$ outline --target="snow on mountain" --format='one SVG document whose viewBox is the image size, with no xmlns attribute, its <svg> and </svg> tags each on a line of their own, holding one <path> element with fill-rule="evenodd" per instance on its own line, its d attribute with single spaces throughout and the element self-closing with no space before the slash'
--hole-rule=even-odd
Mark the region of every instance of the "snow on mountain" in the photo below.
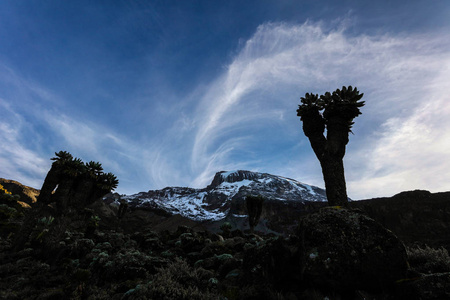
<svg viewBox="0 0 450 300">
<path fill-rule="evenodd" d="M 202 189 L 198 189 L 179 187 L 168 187 L 161 190 L 152 190 L 122 197 L 125 200 L 133 207 L 137 207 L 162 210 L 171 214 L 179 214 L 185 217 L 198 221 L 204 221 L 208 220 L 215 221 L 225 218 L 228 214 L 232 214 L 237 217 L 244 216 L 245 212 L 236 208 L 237 206 L 232 204 L 238 202 L 242 203 L 247 195 L 260 195 L 271 201 L 292 201 L 296 202 L 313 201 L 326 201 L 326 197 L 325 190 L 320 188 L 302 183 L 292 179 L 265 173 L 261 173 L 241 170 L 229 172 L 224 171 L 216 173 L 210 185 Z"/>
</svg>

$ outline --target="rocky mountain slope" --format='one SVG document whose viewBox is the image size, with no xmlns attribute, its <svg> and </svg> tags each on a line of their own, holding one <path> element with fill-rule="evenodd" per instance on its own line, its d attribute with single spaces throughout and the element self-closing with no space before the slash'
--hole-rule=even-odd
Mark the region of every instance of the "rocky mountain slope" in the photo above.
<svg viewBox="0 0 450 300">
<path fill-rule="evenodd" d="M 12 193 L 12 194 L 20 196 L 20 200 L 25 203 L 30 205 L 31 204 L 36 202 L 38 196 L 40 191 L 37 189 L 27 186 L 24 185 L 16 181 L 2 178 L 0 178 L 0 183 L 4 188 Z"/>
<path fill-rule="evenodd" d="M 316 196 L 321 191 L 279 176 L 241 171 L 237 172 L 219 172 L 209 186 L 203 189 L 173 188 L 149 192 L 161 197 L 124 197 L 130 204 L 130 208 L 121 218 L 117 208 L 120 195 L 110 195 L 107 201 L 97 201 L 88 207 L 84 206 L 58 214 L 49 206 L 39 206 L 37 202 L 27 206 L 16 205 L 19 200 L 25 200 L 26 190 L 20 195 L 3 194 L 0 212 L 0 299 L 284 299 L 448 299 L 450 295 L 450 261 L 448 257 L 450 221 L 450 192 L 433 194 L 426 191 L 403 192 L 392 197 L 350 202 L 350 209 L 326 206 L 327 202 L 303 200 L 300 196 Z M 217 211 L 222 210 L 225 217 L 219 220 L 200 218 L 195 220 L 180 214 L 184 206 L 169 206 L 171 199 L 186 200 L 201 194 L 202 202 L 196 203 L 209 214 L 208 205 L 214 210 L 214 197 L 230 197 Z M 260 222 L 255 234 L 248 231 L 244 197 L 256 189 L 266 197 Z M 22 235 L 28 224 L 32 225 L 30 234 Z M 22 236 L 26 236 L 24 244 L 18 243 Z M 295 198 L 278 197 L 281 193 Z M 266 234 L 275 232 L 283 235 Z M 271 183 L 271 188 L 263 189 Z"/>
<path fill-rule="evenodd" d="M 297 225 L 300 217 L 316 211 L 327 205 L 324 190 L 282 177 L 263 173 L 244 171 L 217 172 L 210 185 L 203 189 L 181 188 L 169 187 L 161 190 L 144 192 L 124 197 L 129 203 L 129 208 L 125 216 L 120 222 L 125 231 L 132 232 L 140 228 L 148 227 L 155 231 L 174 230 L 181 225 L 188 226 L 198 231 L 209 230 L 220 233 L 220 226 L 226 222 L 230 223 L 233 229 L 248 230 L 248 222 L 244 197 L 249 194 L 258 194 L 266 196 L 260 222 L 255 229 L 259 232 L 289 234 Z M 443 246 L 450 250 L 450 240 L 447 235 L 450 230 L 450 192 L 433 193 L 418 190 L 400 193 L 392 197 L 370 199 L 350 202 L 350 207 L 361 210 L 387 228 L 391 230 L 407 244 L 419 243 L 435 247 Z M 102 202 L 96 202 L 92 207 L 101 219 L 100 227 L 109 228 L 117 226 L 117 211 L 120 194 L 111 194 Z M 28 187 L 16 181 L 0 178 L 0 183 L 8 190 L 19 196 L 22 204 L 0 201 L 0 204 L 6 204 L 17 209 L 24 207 L 23 203 L 33 206 L 39 193 L 38 189 Z"/>
<path fill-rule="evenodd" d="M 139 208 L 164 211 L 171 215 L 177 214 L 195 221 L 219 221 L 229 216 L 240 217 L 246 217 L 245 200 L 246 195 L 261 195 L 266 199 L 267 205 L 274 202 L 281 206 L 288 206 L 293 204 L 303 204 L 307 202 L 326 202 L 325 190 L 287 178 L 264 173 L 239 170 L 230 172 L 217 172 L 210 185 L 202 189 L 196 189 L 184 187 L 168 187 L 161 190 L 152 190 L 122 197 L 121 199 L 126 200 L 131 208 Z M 108 202 L 108 197 L 104 200 Z"/>
</svg>

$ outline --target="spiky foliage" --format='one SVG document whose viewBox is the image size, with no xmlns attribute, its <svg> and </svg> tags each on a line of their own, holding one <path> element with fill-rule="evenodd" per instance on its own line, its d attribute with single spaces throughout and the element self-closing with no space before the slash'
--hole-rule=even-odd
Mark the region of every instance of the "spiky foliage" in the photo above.
<svg viewBox="0 0 450 300">
<path fill-rule="evenodd" d="M 342 89 L 336 89 L 333 93 L 327 92 L 319 97 L 318 94 L 305 93 L 305 97 L 301 97 L 301 104 L 297 110 L 297 114 L 301 119 L 303 121 L 312 114 L 319 115 L 322 119 L 323 124 L 327 125 L 330 120 L 335 117 L 345 120 L 348 127 L 349 133 L 353 124 L 354 124 L 353 119 L 361 114 L 360 108 L 365 105 L 365 101 L 360 101 L 364 94 L 360 94 L 356 87 L 349 86 L 347 87 L 343 86 Z M 323 111 L 323 113 L 318 113 Z"/>
<path fill-rule="evenodd" d="M 84 164 L 81 159 L 77 158 L 75 158 L 66 163 L 64 169 L 63 167 L 62 172 L 70 177 L 75 178 L 86 173 L 86 168 Z"/>
<path fill-rule="evenodd" d="M 89 176 L 94 177 L 92 178 L 102 175 L 103 171 L 103 168 L 101 164 L 102 163 L 91 161 L 87 163 L 86 164 L 87 172 Z"/>
<path fill-rule="evenodd" d="M 322 109 L 321 103 L 321 99 L 319 98 L 318 94 L 312 94 L 306 93 L 305 96 L 300 98 L 302 103 L 299 107 L 297 111 L 297 115 L 301 117 L 301 120 L 303 120 L 302 118 L 309 113 L 318 111 Z"/>
<path fill-rule="evenodd" d="M 54 167 L 58 169 L 63 169 L 67 167 L 72 163 L 74 159 L 73 157 L 69 152 L 65 151 L 58 151 L 60 152 L 55 152 L 55 157 L 52 157 L 51 160 L 54 161 L 52 165 L 52 167 Z"/>
<path fill-rule="evenodd" d="M 324 110 L 323 114 L 324 120 L 329 120 L 335 117 L 336 118 L 342 119 L 346 122 L 348 127 L 348 131 L 351 132 L 351 128 L 354 124 L 353 119 L 361 114 L 360 108 L 365 105 L 365 101 L 360 101 L 364 94 L 360 94 L 356 87 L 354 89 L 350 85 L 347 89 L 344 85 L 341 90 L 338 89 L 331 94 L 328 92 L 320 96 L 321 104 Z"/>
<path fill-rule="evenodd" d="M 65 151 L 58 151 L 60 152 L 55 152 L 55 156 L 57 156 L 50 159 L 54 161 L 57 162 L 63 162 L 70 161 L 74 158 L 73 157 L 69 152 Z"/>
<path fill-rule="evenodd" d="M 98 176 L 97 183 L 98 187 L 103 190 L 106 190 L 111 191 L 117 188 L 118 184 L 119 183 L 117 178 L 114 174 L 110 173 L 105 173 L 107 174 L 100 174 L 102 175 Z"/>
</svg>

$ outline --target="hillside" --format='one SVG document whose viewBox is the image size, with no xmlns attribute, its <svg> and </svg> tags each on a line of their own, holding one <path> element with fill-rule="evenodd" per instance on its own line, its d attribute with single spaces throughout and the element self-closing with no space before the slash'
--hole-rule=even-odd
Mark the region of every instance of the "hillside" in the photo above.
<svg viewBox="0 0 450 300">
<path fill-rule="evenodd" d="M 358 201 L 354 201 L 349 205 L 353 208 L 358 208 L 387 228 L 393 231 L 404 242 L 408 244 L 417 243 L 437 247 L 443 246 L 450 251 L 450 237 L 448 233 L 450 232 L 450 192 L 432 193 L 428 191 L 418 190 L 399 193 L 391 197 L 377 198 Z"/>
<path fill-rule="evenodd" d="M 449 247 L 450 211 L 450 192 L 433 194 L 426 191 L 405 192 L 391 197 L 350 202 L 350 209 L 326 207 L 323 190 L 279 176 L 246 171 L 218 172 L 210 185 L 202 189 L 172 187 L 125 196 L 111 194 L 87 207 L 74 207 L 60 214 L 51 206 L 40 206 L 38 202 L 31 202 L 31 209 L 16 205 L 17 196 L 2 195 L 0 231 L 0 299 L 251 299 L 445 299 L 450 296 L 450 256 L 442 246 Z M 250 194 L 262 194 L 266 198 L 256 234 L 250 233 L 244 198 Z M 12 182 L 21 190 L 20 201 L 29 195 L 28 187 Z M 120 203 L 124 208 L 125 202 L 128 208 L 124 214 L 118 214 Z M 17 243 L 25 237 L 24 244 Z"/>
<path fill-rule="evenodd" d="M 16 181 L 2 178 L 0 178 L 0 184 L 9 191 L 13 194 L 21 196 L 20 197 L 20 201 L 24 202 L 30 205 L 31 204 L 36 202 L 39 194 L 39 190 L 28 186 L 26 186 Z"/>
<path fill-rule="evenodd" d="M 318 210 L 326 205 L 325 190 L 280 176 L 263 173 L 244 171 L 226 172 L 222 171 L 215 175 L 210 185 L 202 189 L 197 189 L 178 187 L 168 187 L 161 190 L 152 190 L 122 197 L 129 203 L 129 211 L 121 221 L 125 230 L 132 231 L 141 226 L 148 226 L 157 231 L 174 230 L 180 225 L 185 225 L 202 230 L 206 229 L 218 232 L 222 223 L 229 222 L 234 228 L 244 230 L 248 229 L 247 213 L 244 200 L 247 194 L 258 194 L 266 197 L 260 223 L 255 230 L 268 233 L 288 234 L 298 223 L 298 217 Z M 415 242 L 437 247 L 443 246 L 450 250 L 450 198 L 450 192 L 433 193 L 417 190 L 404 192 L 388 197 L 368 199 L 350 202 L 350 207 L 359 209 L 395 233 L 406 243 L 411 244 Z M 105 206 L 99 202 L 93 205 L 103 217 L 101 226 L 109 227 L 115 221 L 120 195 L 111 194 L 104 197 Z M 33 205 L 39 193 L 38 189 L 26 186 L 16 181 L 0 178 L 0 183 L 8 190 L 20 196 L 20 201 Z"/>
</svg>

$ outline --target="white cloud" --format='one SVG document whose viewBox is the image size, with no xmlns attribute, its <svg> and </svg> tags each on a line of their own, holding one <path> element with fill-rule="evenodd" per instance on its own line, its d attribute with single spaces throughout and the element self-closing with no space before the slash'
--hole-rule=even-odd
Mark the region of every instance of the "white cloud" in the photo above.
<svg viewBox="0 0 450 300">
<path fill-rule="evenodd" d="M 16 114 L 4 100 L 0 98 L 0 108 L 2 111 L 2 119 L 0 122 L 0 162 L 2 177 L 19 181 L 37 188 L 39 188 L 46 173 L 50 165 L 47 161 L 43 160 L 37 153 L 27 147 L 23 142 L 21 132 L 29 125 L 20 115 Z"/>
<path fill-rule="evenodd" d="M 248 139 L 238 137 L 248 137 L 245 126 L 259 125 L 267 128 L 267 136 L 251 137 L 255 139 L 270 141 L 270 136 L 280 134 L 264 124 L 281 112 L 284 130 L 292 132 L 301 130 L 299 124 L 289 114 L 294 115 L 298 98 L 306 92 L 323 93 L 348 84 L 356 86 L 364 93 L 367 104 L 363 109 L 363 116 L 356 120 L 355 133 L 350 142 L 356 144 L 347 153 L 349 186 L 349 195 L 355 198 L 374 195 L 389 194 L 394 190 L 416 186 L 431 189 L 445 189 L 444 182 L 450 179 L 445 169 L 450 166 L 435 156 L 447 157 L 448 146 L 437 137 L 447 137 L 446 126 L 437 121 L 435 113 L 443 116 L 448 105 L 445 98 L 436 98 L 439 94 L 448 95 L 448 68 L 449 56 L 448 37 L 425 35 L 395 36 L 349 36 L 342 27 L 337 30 L 325 30 L 321 25 L 308 23 L 297 25 L 268 23 L 260 26 L 229 66 L 221 77 L 214 81 L 200 102 L 198 114 L 199 119 L 191 161 L 192 169 L 201 172 L 194 182 L 198 185 L 204 184 L 212 178 L 213 173 L 227 166 L 251 166 L 252 162 L 232 160 L 232 153 L 247 146 Z M 315 158 L 307 143 L 298 154 L 301 158 L 296 161 L 298 172 L 293 165 L 285 167 L 286 173 L 280 174 L 297 178 L 321 178 L 320 174 L 307 174 L 311 171 L 317 172 L 317 168 L 309 166 L 311 160 Z M 424 100 L 433 102 L 441 108 L 436 111 L 423 105 Z M 282 166 L 271 166 L 267 164 L 260 168 L 283 170 Z M 432 132 L 425 138 L 418 136 L 415 132 L 422 134 L 427 131 Z M 427 178 L 417 176 L 417 172 L 430 173 Z M 348 157 L 367 158 L 358 163 Z M 432 175 L 440 171 L 441 180 Z M 428 112 L 418 118 L 418 111 Z M 359 178 L 350 174 L 366 174 Z M 397 184 L 400 180 L 411 184 Z M 375 135 L 383 129 L 384 134 Z M 376 176 L 384 170 L 383 176 Z M 408 146 L 415 143 L 416 147 Z"/>
<path fill-rule="evenodd" d="M 114 132 L 107 127 L 92 121 L 66 115 L 57 107 L 64 106 L 64 101 L 58 98 L 45 88 L 34 82 L 22 79 L 15 71 L 3 65 L 0 69 L 0 77 L 5 78 L 10 75 L 9 83 L 2 82 L 7 86 L 4 90 L 9 92 L 6 99 L 0 98 L 0 177 L 17 180 L 24 184 L 40 188 L 51 164 L 50 159 L 55 152 L 62 150 L 70 151 L 74 156 L 79 157 L 86 161 L 93 160 L 100 161 L 103 165 L 106 172 L 112 172 L 121 177 L 126 177 L 133 182 L 134 174 L 132 166 L 141 165 L 135 160 L 139 156 L 132 150 L 136 148 L 132 142 Z M 123 168 L 120 166 L 125 163 L 123 153 L 133 153 L 132 159 L 128 156 L 125 164 L 132 168 Z M 57 106 L 49 105 L 55 102 L 59 102 Z M 128 186 L 125 191 L 132 192 Z"/>
<path fill-rule="evenodd" d="M 450 53 L 446 60 L 440 61 L 443 67 L 431 81 L 425 79 L 422 83 L 426 84 L 416 96 L 423 102 L 418 106 L 411 108 L 412 112 L 409 116 L 399 116 L 388 119 L 383 125 L 381 133 L 375 133 L 373 137 L 374 141 L 366 147 L 358 149 L 359 154 L 365 152 L 364 166 L 354 173 L 359 173 L 358 179 L 353 178 L 348 185 L 357 198 L 380 196 L 388 196 L 405 190 L 420 189 L 426 189 L 434 192 L 445 191 L 449 189 L 450 169 L 450 133 L 448 129 L 450 125 L 450 95 L 450 87 L 447 82 L 450 77 Z"/>
<path fill-rule="evenodd" d="M 146 128 L 129 128 L 135 132 L 143 131 L 132 138 L 115 132 L 110 124 L 61 112 L 64 102 L 45 88 L 24 79 L 11 69 L 0 65 L 0 78 L 10 78 L 2 84 L 13 86 L 16 92 L 2 103 L 10 116 L 0 122 L 0 155 L 1 175 L 29 182 L 38 178 L 42 180 L 50 164 L 48 153 L 66 149 L 86 160 L 98 160 L 117 175 L 121 181 L 120 192 L 130 193 L 151 188 L 161 188 L 168 185 L 185 185 L 200 187 L 207 185 L 216 171 L 236 169 L 252 169 L 298 179 L 307 183 L 323 186 L 319 164 L 301 130 L 301 124 L 295 112 L 301 96 L 308 92 L 321 93 L 352 84 L 365 94 L 366 106 L 362 109 L 363 113 L 356 121 L 345 159 L 349 196 L 356 199 L 377 196 L 387 196 L 405 189 L 422 188 L 437 191 L 448 190 L 447 183 L 450 179 L 449 115 L 450 36 L 414 35 L 350 36 L 341 25 L 336 29 L 327 29 L 321 24 L 308 23 L 302 24 L 268 23 L 260 26 L 218 78 L 193 90 L 192 95 L 180 100 L 182 111 L 164 107 L 164 116 L 155 121 L 159 132 L 144 138 Z M 145 124 L 152 127 L 151 117 Z M 48 108 L 48 103 L 54 103 L 53 108 Z M 189 111 L 191 105 L 196 109 Z"/>
</svg>

